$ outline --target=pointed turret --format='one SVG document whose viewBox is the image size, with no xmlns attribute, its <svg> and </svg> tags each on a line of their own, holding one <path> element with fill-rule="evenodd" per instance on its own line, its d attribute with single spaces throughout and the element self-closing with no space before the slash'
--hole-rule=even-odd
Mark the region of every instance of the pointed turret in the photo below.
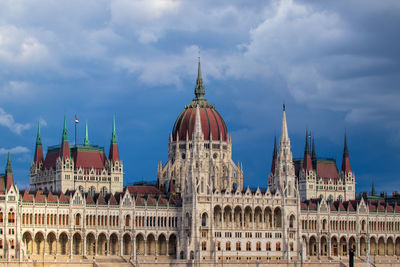
<svg viewBox="0 0 400 267">
<path fill-rule="evenodd" d="M 86 121 L 85 132 L 84 146 L 88 146 L 90 145 L 88 135 L 88 125 Z"/>
<path fill-rule="evenodd" d="M 205 95 L 205 91 L 202 78 L 201 65 L 200 61 L 200 57 L 199 56 L 198 67 L 198 74 L 196 82 L 195 91 L 195 99 L 193 100 L 205 100 L 204 95 Z"/>
<path fill-rule="evenodd" d="M 37 136 L 35 148 L 34 161 L 35 163 L 39 163 L 43 162 L 44 157 L 43 156 L 43 151 L 41 138 L 40 127 L 40 122 L 38 122 L 38 125 Z"/>
<path fill-rule="evenodd" d="M 61 145 L 60 155 L 63 159 L 68 158 L 70 157 L 70 153 L 68 139 L 67 129 L 66 122 L 66 116 L 64 116 L 64 125 L 63 132 L 62 136 Z"/>
<path fill-rule="evenodd" d="M 271 170 L 271 174 L 274 174 L 275 172 L 277 162 L 278 154 L 277 150 L 276 135 L 274 138 L 274 145 L 273 154 L 272 163 Z"/>
<path fill-rule="evenodd" d="M 303 169 L 306 170 L 312 170 L 312 163 L 310 153 L 310 149 L 308 139 L 308 132 L 306 129 L 306 138 L 304 154 L 303 165 Z"/>
<path fill-rule="evenodd" d="M 376 196 L 375 186 L 373 180 L 372 183 L 372 187 L 371 192 L 371 196 Z"/>
<path fill-rule="evenodd" d="M 5 172 L 6 180 L 6 191 L 8 191 L 14 184 L 12 169 L 11 164 L 10 156 L 10 152 L 8 152 L 8 156 L 6 168 Z"/>
<path fill-rule="evenodd" d="M 312 153 L 311 158 L 313 166 L 313 169 L 316 169 L 317 161 L 317 159 L 315 147 L 314 135 L 312 138 Z"/>
<path fill-rule="evenodd" d="M 344 147 L 342 163 L 342 172 L 346 174 L 346 173 L 351 172 L 351 168 L 350 164 L 348 148 L 347 143 L 347 137 L 345 133 L 344 142 Z"/>
<path fill-rule="evenodd" d="M 116 134 L 115 117 L 114 115 L 113 119 L 112 134 L 112 135 L 110 147 L 109 158 L 112 162 L 119 161 L 118 143 Z"/>
<path fill-rule="evenodd" d="M 280 139 L 281 141 L 284 140 L 288 140 L 288 136 L 287 123 L 286 119 L 285 104 L 283 104 L 283 115 L 282 122 L 281 135 Z"/>
</svg>

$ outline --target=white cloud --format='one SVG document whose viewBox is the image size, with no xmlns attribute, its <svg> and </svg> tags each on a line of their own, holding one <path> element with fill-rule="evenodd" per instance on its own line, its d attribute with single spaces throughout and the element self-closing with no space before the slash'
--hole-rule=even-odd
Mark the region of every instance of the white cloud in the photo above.
<svg viewBox="0 0 400 267">
<path fill-rule="evenodd" d="M 8 149 L 4 148 L 0 148 L 0 154 L 7 154 L 9 153 L 14 154 L 18 154 L 27 153 L 31 151 L 26 147 L 22 146 L 16 146 L 16 147 Z"/>
<path fill-rule="evenodd" d="M 20 134 L 22 133 L 22 131 L 30 129 L 31 125 L 29 123 L 25 124 L 23 124 L 15 122 L 14 118 L 11 114 L 7 113 L 1 108 L 0 109 L 0 125 L 7 127 L 11 131 L 15 133 Z"/>
</svg>

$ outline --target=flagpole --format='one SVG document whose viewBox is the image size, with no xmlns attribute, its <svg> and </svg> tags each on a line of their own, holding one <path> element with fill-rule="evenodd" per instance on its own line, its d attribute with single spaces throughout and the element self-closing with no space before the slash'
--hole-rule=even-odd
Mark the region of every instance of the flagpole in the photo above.
<svg viewBox="0 0 400 267">
<path fill-rule="evenodd" d="M 76 142 L 77 138 L 76 140 L 77 136 L 77 132 L 76 123 L 77 125 L 76 120 L 76 114 L 74 119 L 75 129 L 75 148 L 77 145 L 77 140 Z"/>
</svg>

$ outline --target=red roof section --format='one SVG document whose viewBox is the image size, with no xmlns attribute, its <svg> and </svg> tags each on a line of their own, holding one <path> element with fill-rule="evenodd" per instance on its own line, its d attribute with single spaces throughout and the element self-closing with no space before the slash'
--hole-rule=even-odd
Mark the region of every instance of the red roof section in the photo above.
<svg viewBox="0 0 400 267">
<path fill-rule="evenodd" d="M 54 149 L 56 150 L 48 151 L 44 160 L 43 169 L 51 169 L 51 168 L 55 169 L 56 163 L 56 161 L 59 155 L 59 149 Z"/>
<path fill-rule="evenodd" d="M 57 198 L 58 197 L 54 196 L 50 191 L 47 197 L 47 201 L 50 202 L 57 202 Z"/>
<path fill-rule="evenodd" d="M 317 160 L 317 177 L 320 178 L 327 179 L 331 178 L 334 179 L 338 179 L 338 170 L 335 162 L 334 161 L 330 162 L 318 162 Z"/>
<path fill-rule="evenodd" d="M 23 197 L 23 199 L 21 200 L 26 201 L 33 202 L 34 197 L 32 196 L 34 195 L 30 195 L 28 190 L 25 190 Z"/>
<path fill-rule="evenodd" d="M 0 177 L 0 193 L 3 194 L 5 193 L 5 186 L 4 177 L 2 177 L 4 176 Z"/>
<path fill-rule="evenodd" d="M 109 159 L 114 162 L 117 161 L 119 161 L 119 154 L 118 145 L 116 144 L 111 144 L 110 146 Z"/>
<path fill-rule="evenodd" d="M 105 167 L 106 157 L 104 153 L 105 152 L 95 151 L 87 151 L 76 149 L 78 150 L 73 150 L 73 152 L 72 156 L 74 160 L 75 164 L 75 168 L 79 168 L 88 169 L 93 168 L 99 170 L 103 169 Z"/>
<path fill-rule="evenodd" d="M 350 161 L 348 156 L 344 156 L 342 160 L 342 166 L 341 170 L 345 173 L 351 172 L 351 170 Z"/>
<path fill-rule="evenodd" d="M 95 203 L 91 195 L 89 194 L 88 193 L 86 200 L 86 204 L 95 204 Z"/>
<path fill-rule="evenodd" d="M 158 188 L 154 186 L 144 185 L 136 185 L 138 186 L 133 185 L 132 186 L 128 186 L 126 187 L 129 192 L 131 196 L 134 195 L 157 195 L 161 194 L 161 193 Z"/>
<path fill-rule="evenodd" d="M 43 195 L 38 191 L 36 192 L 35 201 L 38 202 L 45 202 L 45 196 Z"/>
<path fill-rule="evenodd" d="M 189 139 L 191 141 L 194 128 L 196 112 L 196 105 L 199 103 L 201 125 L 204 136 L 204 140 L 210 140 L 210 135 L 212 135 L 212 140 L 218 140 L 222 139 L 223 141 L 227 141 L 227 129 L 224 121 L 220 114 L 215 110 L 215 108 L 208 103 L 203 101 L 199 102 L 193 101 L 189 106 L 185 108 L 179 116 L 174 125 L 172 133 L 173 139 L 175 142 L 178 134 L 180 140 L 186 140 L 186 134 L 188 131 Z"/>
<path fill-rule="evenodd" d="M 69 198 L 62 193 L 61 194 L 59 198 L 59 202 L 69 203 L 67 202 L 69 202 Z"/>
<path fill-rule="evenodd" d="M 41 144 L 37 145 L 36 144 L 34 158 L 34 162 L 39 162 L 37 163 L 43 162 L 44 159 L 43 154 L 43 149 Z"/>
</svg>

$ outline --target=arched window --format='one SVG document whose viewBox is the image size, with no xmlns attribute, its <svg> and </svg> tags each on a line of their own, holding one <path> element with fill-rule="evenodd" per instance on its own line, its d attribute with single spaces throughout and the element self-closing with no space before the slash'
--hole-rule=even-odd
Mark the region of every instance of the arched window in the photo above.
<svg viewBox="0 0 400 267">
<path fill-rule="evenodd" d="M 339 195 L 338 199 L 341 203 L 343 201 L 343 197 L 340 195 Z"/>
<path fill-rule="evenodd" d="M 236 242 L 236 251 L 240 251 L 241 249 L 241 244 L 238 240 L 238 242 Z"/>
<path fill-rule="evenodd" d="M 15 223 L 15 217 L 13 209 L 10 209 L 9 213 L 8 214 L 8 223 Z"/>
<path fill-rule="evenodd" d="M 289 228 L 293 228 L 294 226 L 294 224 L 295 216 L 292 214 L 289 219 Z"/>
<path fill-rule="evenodd" d="M 82 195 L 84 191 L 84 190 L 83 186 L 79 186 L 78 189 L 79 190 Z"/>
<path fill-rule="evenodd" d="M 247 251 L 251 251 L 251 243 L 249 240 L 246 244 L 246 249 Z"/>
<path fill-rule="evenodd" d="M 277 242 L 276 245 L 276 251 L 281 251 L 281 249 L 280 242 Z"/>
<path fill-rule="evenodd" d="M 93 197 L 96 191 L 94 186 L 91 186 L 89 189 L 89 194 Z"/>
<path fill-rule="evenodd" d="M 207 249 L 206 246 L 206 241 L 203 241 L 201 245 L 202 249 L 202 251 L 205 251 Z"/>
<path fill-rule="evenodd" d="M 266 245 L 266 251 L 271 251 L 271 246 L 270 242 L 267 242 Z"/>
<path fill-rule="evenodd" d="M 76 213 L 75 220 L 75 225 L 79 226 L 80 224 L 81 215 L 78 213 L 77 215 Z"/>
<path fill-rule="evenodd" d="M 3 212 L 0 211 L 0 223 L 3 223 Z"/>
<path fill-rule="evenodd" d="M 256 245 L 256 249 L 257 251 L 261 251 L 261 242 L 257 242 Z"/>
<path fill-rule="evenodd" d="M 129 227 L 130 225 L 130 215 L 127 215 L 125 218 L 125 226 Z"/>
<path fill-rule="evenodd" d="M 107 189 L 105 186 L 101 188 L 101 191 L 100 193 L 104 198 L 107 194 Z"/>
<path fill-rule="evenodd" d="M 207 226 L 207 213 L 203 213 L 201 219 L 201 224 L 203 227 Z"/>
<path fill-rule="evenodd" d="M 226 251 L 230 251 L 231 250 L 231 246 L 230 242 L 226 242 Z"/>
</svg>

